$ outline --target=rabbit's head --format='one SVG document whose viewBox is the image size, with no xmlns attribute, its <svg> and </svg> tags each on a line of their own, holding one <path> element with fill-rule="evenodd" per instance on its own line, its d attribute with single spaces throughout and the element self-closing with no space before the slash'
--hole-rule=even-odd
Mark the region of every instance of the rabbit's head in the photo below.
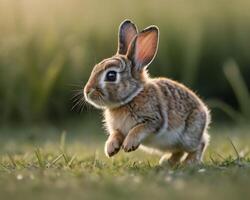
<svg viewBox="0 0 250 200">
<path fill-rule="evenodd" d="M 89 79 L 84 89 L 84 95 L 86 100 L 97 108 L 114 108 L 125 104 L 132 100 L 143 88 L 145 83 L 147 82 L 148 77 L 146 68 L 154 58 L 157 50 L 159 32 L 157 26 L 151 26 L 138 33 L 136 26 L 130 20 L 126 20 L 119 26 L 118 47 L 116 55 L 102 61 L 96 65 L 93 69 Z"/>
</svg>

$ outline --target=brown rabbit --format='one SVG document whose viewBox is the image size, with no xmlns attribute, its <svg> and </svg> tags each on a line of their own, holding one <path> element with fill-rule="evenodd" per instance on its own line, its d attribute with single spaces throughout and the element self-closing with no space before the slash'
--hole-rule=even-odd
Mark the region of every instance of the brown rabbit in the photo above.
<svg viewBox="0 0 250 200">
<path fill-rule="evenodd" d="M 155 26 L 151 26 L 138 33 L 136 26 L 129 19 L 121 23 L 119 30 L 118 49 L 116 55 L 102 61 L 95 66 L 84 89 L 84 96 L 88 102 L 98 108 L 103 109 L 104 113 L 105 123 L 109 136 L 105 146 L 105 154 L 110 157 L 116 154 L 121 148 L 126 152 L 135 151 L 139 146 L 146 150 L 161 152 L 163 156 L 160 162 L 164 160 L 166 153 L 171 153 L 171 157 L 168 160 L 170 164 L 176 164 L 180 162 L 184 154 L 187 153 L 185 160 L 186 163 L 200 163 L 204 152 L 209 142 L 209 136 L 207 133 L 207 129 L 210 122 L 210 115 L 208 110 L 204 103 L 189 89 L 183 85 L 167 78 L 150 78 L 147 71 L 147 67 L 153 60 L 157 51 L 159 36 L 159 29 Z"/>
</svg>

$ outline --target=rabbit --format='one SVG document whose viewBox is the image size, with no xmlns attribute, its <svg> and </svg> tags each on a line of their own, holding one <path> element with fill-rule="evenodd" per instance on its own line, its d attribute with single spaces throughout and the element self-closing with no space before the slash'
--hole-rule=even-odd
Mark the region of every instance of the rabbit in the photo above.
<svg viewBox="0 0 250 200">
<path fill-rule="evenodd" d="M 83 90 L 86 101 L 95 107 L 103 110 L 104 116 L 104 123 L 108 133 L 108 138 L 105 144 L 105 154 L 109 157 L 116 155 L 121 148 L 126 152 L 134 151 L 139 147 L 145 151 L 160 153 L 162 156 L 160 163 L 167 161 L 170 165 L 175 165 L 181 163 L 198 164 L 202 162 L 203 154 L 209 142 L 209 136 L 207 131 L 210 121 L 210 113 L 204 102 L 192 91 L 182 84 L 168 78 L 150 78 L 147 68 L 154 58 L 158 49 L 159 37 L 159 30 L 157 26 L 152 25 L 139 32 L 135 24 L 129 20 L 125 20 L 120 25 L 118 35 L 118 49 L 115 55 L 102 61 L 94 66 L 88 81 Z M 172 154 L 168 160 L 166 159 L 168 154 Z"/>
</svg>

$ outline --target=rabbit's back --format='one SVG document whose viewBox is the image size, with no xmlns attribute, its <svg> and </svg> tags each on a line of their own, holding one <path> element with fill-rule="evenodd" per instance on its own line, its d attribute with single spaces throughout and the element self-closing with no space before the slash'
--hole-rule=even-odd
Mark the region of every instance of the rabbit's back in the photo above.
<svg viewBox="0 0 250 200">
<path fill-rule="evenodd" d="M 191 114 L 195 111 L 203 113 L 204 117 L 205 118 L 200 120 L 209 120 L 209 113 L 207 108 L 197 95 L 185 86 L 182 84 L 167 78 L 154 78 L 156 79 L 152 79 L 152 80 L 159 88 L 162 94 L 162 106 L 166 108 L 167 109 L 168 123 L 168 129 L 170 130 L 176 128 L 177 128 L 181 125 L 186 123 L 186 121 Z"/>
</svg>

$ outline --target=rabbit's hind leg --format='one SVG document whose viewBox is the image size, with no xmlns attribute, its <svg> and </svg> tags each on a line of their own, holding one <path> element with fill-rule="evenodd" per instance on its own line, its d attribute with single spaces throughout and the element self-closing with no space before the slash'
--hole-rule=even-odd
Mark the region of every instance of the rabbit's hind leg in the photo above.
<svg viewBox="0 0 250 200">
<path fill-rule="evenodd" d="M 195 110 L 189 117 L 187 121 L 186 122 L 186 129 L 183 136 L 183 142 L 185 150 L 188 154 L 185 160 L 184 159 L 184 163 L 189 164 L 198 164 L 202 162 L 203 155 L 206 148 L 209 142 L 209 136 L 207 133 L 207 128 L 208 124 L 207 119 L 208 121 L 208 114 L 204 112 L 200 112 L 199 110 Z"/>
<path fill-rule="evenodd" d="M 202 158 L 205 150 L 208 144 L 208 140 L 203 139 L 196 150 L 192 152 L 188 152 L 188 154 L 184 161 L 185 164 L 192 164 L 190 165 L 197 164 L 201 164 L 202 162 Z"/>
<path fill-rule="evenodd" d="M 183 158 L 184 152 L 180 151 L 181 152 L 177 152 L 171 153 L 173 154 L 169 157 L 171 158 L 167 158 L 170 156 L 164 155 L 162 156 L 159 162 L 160 165 L 164 165 L 162 164 L 167 163 L 171 166 L 175 166 L 180 163 L 182 156 Z"/>
</svg>

